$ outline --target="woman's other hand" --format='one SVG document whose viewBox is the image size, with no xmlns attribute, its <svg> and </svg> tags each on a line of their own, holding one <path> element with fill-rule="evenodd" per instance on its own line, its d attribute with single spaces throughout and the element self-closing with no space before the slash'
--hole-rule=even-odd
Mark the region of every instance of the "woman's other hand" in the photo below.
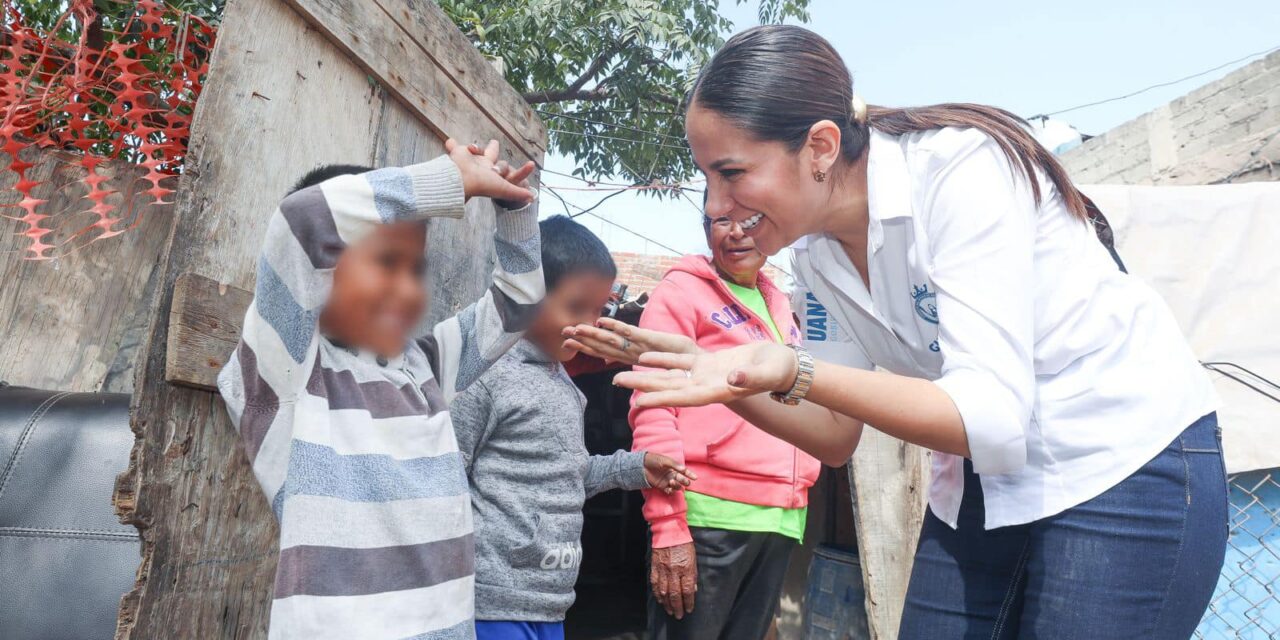
<svg viewBox="0 0 1280 640">
<path fill-rule="evenodd" d="M 694 354 L 700 351 L 693 339 L 683 335 L 644 329 L 609 318 L 601 317 L 595 326 L 583 324 L 564 328 L 565 346 L 579 352 L 608 361 L 616 361 L 634 365 L 643 353 L 660 352 L 676 354 Z"/>
<path fill-rule="evenodd" d="M 797 375 L 797 356 L 791 348 L 776 343 L 758 342 L 719 351 L 690 354 L 652 352 L 639 356 L 639 364 L 659 369 L 654 371 L 620 372 L 614 379 L 614 384 L 643 392 L 636 400 L 637 407 L 687 407 L 729 402 L 763 392 L 786 392 L 793 386 Z"/>
<path fill-rule="evenodd" d="M 677 546 L 653 549 L 651 553 L 650 580 L 655 598 L 668 614 L 678 619 L 693 611 L 695 595 L 697 590 L 697 571 L 695 547 L 691 541 Z"/>
</svg>

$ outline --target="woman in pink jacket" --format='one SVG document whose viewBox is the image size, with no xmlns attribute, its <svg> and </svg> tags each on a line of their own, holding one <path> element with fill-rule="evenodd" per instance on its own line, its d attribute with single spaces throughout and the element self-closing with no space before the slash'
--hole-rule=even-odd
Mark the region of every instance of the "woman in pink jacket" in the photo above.
<svg viewBox="0 0 1280 640">
<path fill-rule="evenodd" d="M 722 405 L 686 408 L 633 408 L 630 417 L 634 434 L 633 449 L 663 453 L 687 465 L 699 477 L 695 490 L 669 494 L 647 489 L 644 512 L 652 531 L 650 637 L 656 640 L 757 639 L 765 636 L 774 615 L 792 550 L 803 539 L 809 491 L 819 474 L 820 463 L 813 457 L 750 424 Z M 761 271 L 766 259 L 738 225 L 727 218 L 703 219 L 711 257 L 689 255 L 672 268 L 653 292 L 639 326 L 689 337 L 708 352 L 759 341 L 796 344 L 800 338 L 788 299 Z"/>
</svg>

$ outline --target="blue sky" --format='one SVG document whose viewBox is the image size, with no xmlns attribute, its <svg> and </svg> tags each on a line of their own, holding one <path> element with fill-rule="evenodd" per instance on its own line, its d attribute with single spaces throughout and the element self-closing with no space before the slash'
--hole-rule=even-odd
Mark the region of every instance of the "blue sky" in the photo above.
<svg viewBox="0 0 1280 640">
<path fill-rule="evenodd" d="M 994 104 L 1028 116 L 1129 93 L 1146 86 L 1187 76 L 1252 53 L 1280 46 L 1280 0 L 1240 0 L 1227 4 L 1188 0 L 1078 0 L 1069 3 L 920 1 L 867 3 L 844 0 L 812 0 L 810 26 L 833 43 L 854 73 L 856 91 L 870 103 L 898 106 L 958 101 Z M 629 193 L 610 199 L 595 212 L 683 252 L 705 251 L 697 210 L 687 201 L 662 201 Z M 1153 90 L 1139 96 L 1059 116 L 1085 133 L 1100 134 L 1230 72 L 1245 62 L 1169 87 Z M 576 218 L 602 237 L 612 250 L 659 254 L 672 252 L 587 215 Z M 756 24 L 754 1 L 735 7 L 732 0 L 722 0 L 723 9 L 739 29 Z M 591 206 L 607 193 L 560 192 L 579 206 Z M 574 167 L 572 158 L 549 157 L 547 167 L 566 172 Z M 543 216 L 564 212 L 558 201 L 543 195 Z M 544 181 L 551 186 L 574 185 L 572 179 L 548 175 Z"/>
</svg>

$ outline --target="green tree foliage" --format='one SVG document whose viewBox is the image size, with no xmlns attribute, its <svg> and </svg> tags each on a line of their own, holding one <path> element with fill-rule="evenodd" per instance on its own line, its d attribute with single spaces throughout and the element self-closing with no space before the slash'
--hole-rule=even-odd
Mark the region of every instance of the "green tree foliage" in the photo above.
<svg viewBox="0 0 1280 640">
<path fill-rule="evenodd" d="M 69 8 L 69 0 L 9 0 L 22 16 L 26 25 L 46 31 L 53 29 L 61 17 Z M 105 33 L 118 32 L 128 16 L 134 13 L 135 2 L 131 0 L 93 0 L 94 7 L 102 18 L 101 28 Z M 213 25 L 218 24 L 227 0 L 164 0 L 163 4 L 199 17 Z M 70 42 L 76 42 L 84 26 L 74 19 L 64 21 L 58 34 L 61 39 Z M 98 25 L 90 27 L 96 29 Z"/>
<path fill-rule="evenodd" d="M 699 70 L 734 26 L 720 12 L 719 0 L 440 0 L 439 5 L 484 54 L 501 59 L 509 82 L 538 110 L 549 128 L 551 149 L 577 159 L 576 175 L 594 179 L 616 175 L 639 184 L 676 182 L 691 177 L 695 170 L 683 136 L 681 103 Z M 757 0 L 760 23 L 777 23 L 789 18 L 807 22 L 809 0 Z M 740 5 L 752 0 L 733 0 Z"/>
</svg>

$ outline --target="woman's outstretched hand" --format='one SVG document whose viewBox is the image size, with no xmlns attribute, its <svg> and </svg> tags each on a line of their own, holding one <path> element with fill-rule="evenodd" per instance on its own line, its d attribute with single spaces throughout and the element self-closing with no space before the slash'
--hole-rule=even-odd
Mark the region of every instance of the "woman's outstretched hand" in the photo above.
<svg viewBox="0 0 1280 640">
<path fill-rule="evenodd" d="M 730 402 L 748 396 L 764 392 L 785 392 L 791 388 L 797 376 L 797 356 L 791 348 L 775 343 L 758 342 L 719 351 L 693 354 L 650 352 L 639 357 L 639 364 L 659 369 L 652 371 L 636 371 L 619 373 L 614 379 L 615 384 L 646 393 L 635 400 L 638 407 L 688 407 Z"/>
<path fill-rule="evenodd" d="M 699 350 L 693 339 L 686 336 L 639 328 L 611 318 L 601 317 L 595 326 L 585 324 L 564 328 L 565 347 L 608 361 L 617 361 L 629 364 L 636 364 L 643 353 L 660 352 L 676 354 L 696 354 Z"/>
</svg>

